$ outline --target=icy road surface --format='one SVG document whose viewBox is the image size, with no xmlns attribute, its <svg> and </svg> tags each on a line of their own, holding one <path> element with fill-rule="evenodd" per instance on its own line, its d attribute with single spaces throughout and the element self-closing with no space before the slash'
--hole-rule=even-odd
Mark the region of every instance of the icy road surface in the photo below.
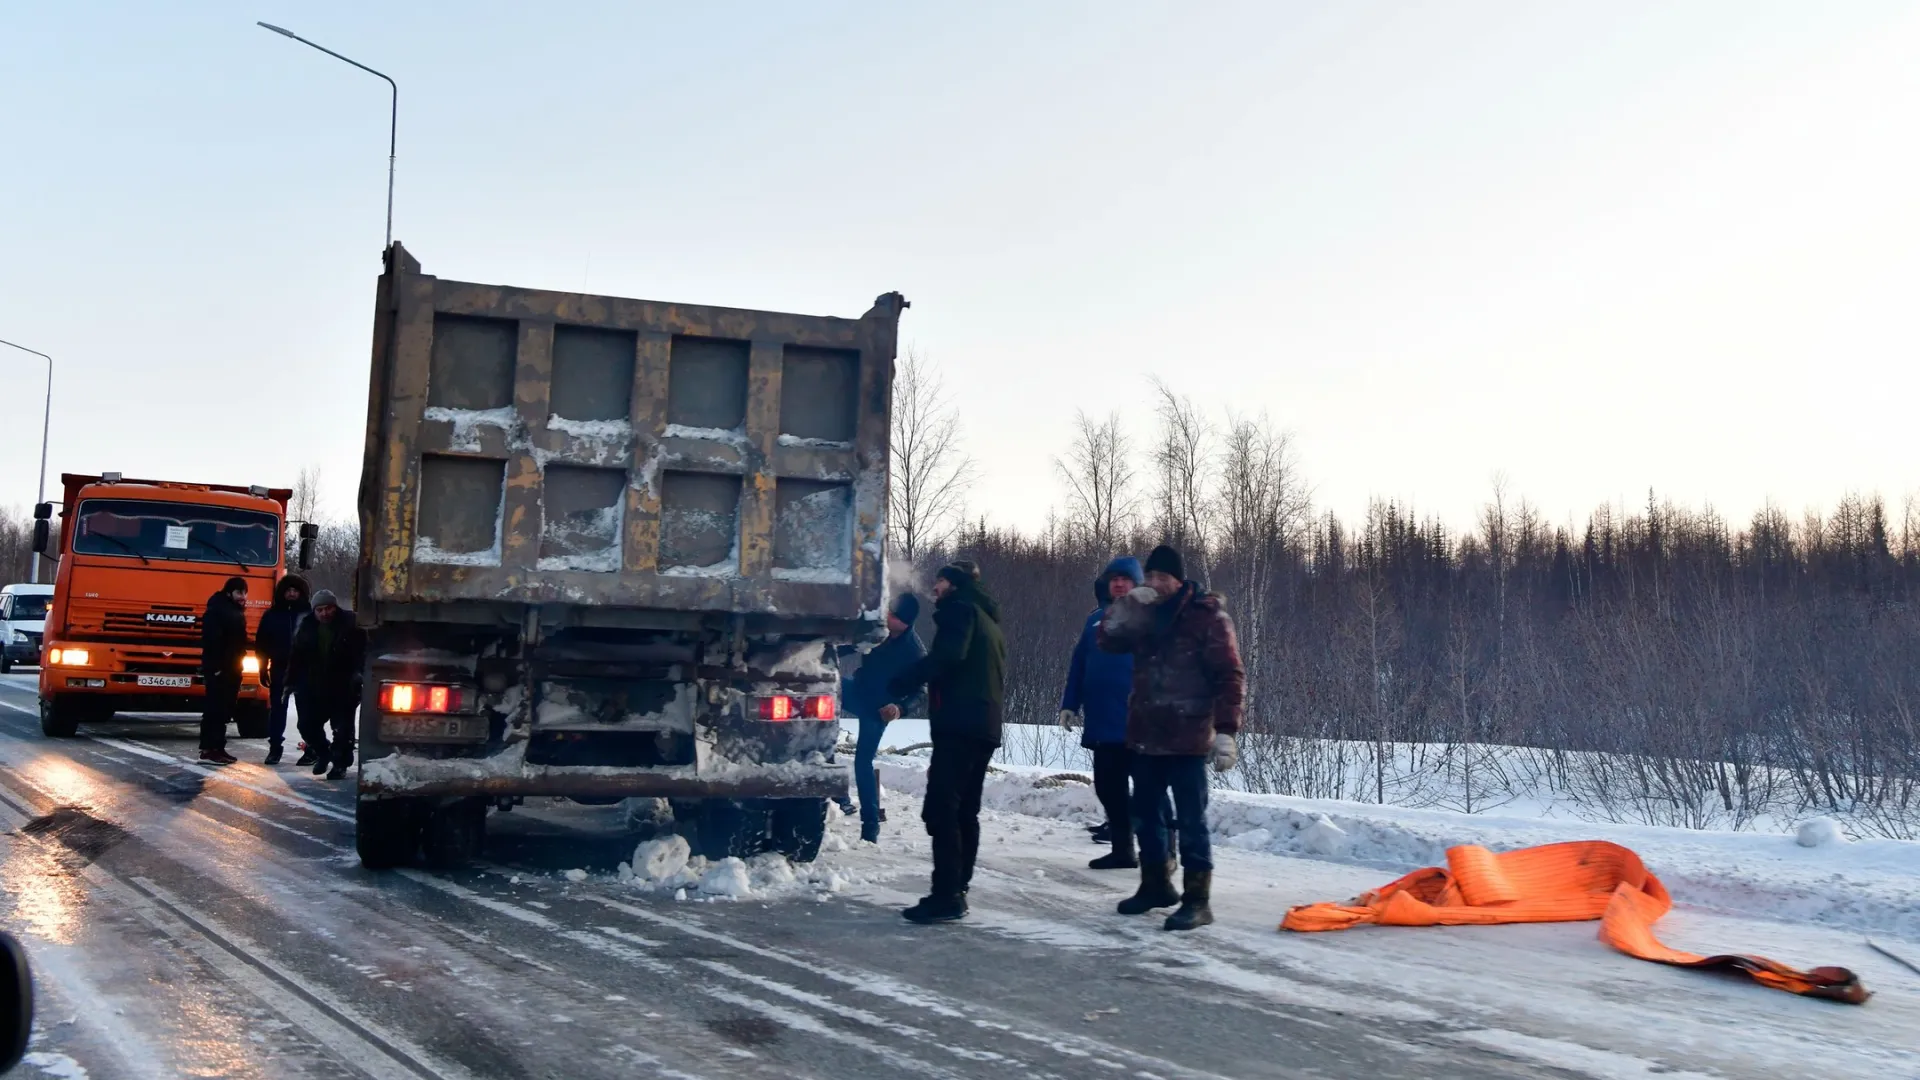
<svg viewBox="0 0 1920 1080">
<path fill-rule="evenodd" d="M 221 771 L 199 766 L 190 721 L 126 719 L 59 742 L 39 736 L 31 676 L 0 677 L 0 809 L 6 925 L 23 939 L 36 964 L 41 1005 L 27 1077 L 555 1077 L 1373 1077 L 1920 1077 L 1920 980 L 1863 949 L 1860 934 L 1677 910 L 1662 928 L 1677 945 L 1719 944 L 1800 963 L 1847 963 L 1878 992 L 1865 1008 L 1834 1005 L 1633 960 L 1600 946 L 1587 924 L 1281 936 L 1272 928 L 1288 904 L 1350 895 L 1387 877 L 1380 869 L 1221 850 L 1217 926 L 1180 938 L 1111 913 L 1133 876 L 1085 869 L 1095 849 L 1076 825 L 1011 814 L 990 816 L 968 922 L 917 929 L 896 914 L 923 889 L 926 853 L 909 796 L 894 796 L 881 849 L 853 846 L 745 899 L 682 899 L 615 879 L 637 841 L 613 811 L 553 806 L 493 816 L 485 863 L 456 874 L 363 871 L 352 853 L 351 787 L 259 765 L 261 742 L 233 743 L 244 763 Z"/>
</svg>

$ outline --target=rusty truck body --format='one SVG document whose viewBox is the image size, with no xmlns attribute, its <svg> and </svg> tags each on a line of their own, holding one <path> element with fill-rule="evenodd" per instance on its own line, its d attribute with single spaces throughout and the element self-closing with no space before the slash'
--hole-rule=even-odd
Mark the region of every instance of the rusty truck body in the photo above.
<svg viewBox="0 0 1920 1080">
<path fill-rule="evenodd" d="M 422 851 L 434 865 L 465 860 L 481 842 L 486 814 L 535 795 L 594 802 L 665 798 L 696 852 L 713 857 L 772 849 L 810 859 L 822 838 L 827 800 L 846 791 L 848 768 L 838 758 L 836 646 L 884 634 L 884 543 L 892 369 L 903 297 L 887 293 L 861 318 L 822 317 L 606 297 L 436 279 L 395 243 L 378 286 L 365 456 L 359 502 L 363 538 L 354 606 L 369 643 L 359 724 L 358 849 L 367 866 L 394 866 Z"/>
</svg>

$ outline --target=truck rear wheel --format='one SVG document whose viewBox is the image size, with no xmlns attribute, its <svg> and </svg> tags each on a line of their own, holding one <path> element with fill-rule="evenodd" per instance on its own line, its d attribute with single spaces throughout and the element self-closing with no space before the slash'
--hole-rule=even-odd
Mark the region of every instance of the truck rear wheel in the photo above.
<svg viewBox="0 0 1920 1080">
<path fill-rule="evenodd" d="M 771 812 L 771 838 L 772 848 L 796 862 L 811 862 L 817 857 L 825 834 L 827 811 L 827 799 L 782 799 L 776 801 Z"/>
<path fill-rule="evenodd" d="M 57 699 L 42 698 L 40 702 L 41 725 L 43 734 L 49 737 L 62 738 L 72 737 L 76 734 L 80 720 L 80 710 L 75 704 Z"/>
<path fill-rule="evenodd" d="M 767 848 L 769 817 L 765 804 L 724 799 L 707 799 L 694 802 L 674 801 L 674 814 L 677 831 L 688 840 L 692 853 L 714 862 L 729 857 L 748 858 Z"/>
<path fill-rule="evenodd" d="M 421 843 L 421 811 L 415 799 L 371 799 L 361 798 L 356 803 L 356 847 L 363 866 L 373 870 L 384 870 L 411 862 Z"/>
<path fill-rule="evenodd" d="M 434 807 L 428 812 L 422 838 L 422 847 L 427 865 L 436 869 L 455 869 L 472 860 L 479 853 L 485 834 L 486 801 L 477 799 L 460 799 Z"/>
</svg>

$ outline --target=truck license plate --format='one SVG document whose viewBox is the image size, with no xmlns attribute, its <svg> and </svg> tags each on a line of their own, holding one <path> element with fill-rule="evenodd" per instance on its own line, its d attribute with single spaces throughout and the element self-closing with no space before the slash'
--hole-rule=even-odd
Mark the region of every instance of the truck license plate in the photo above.
<svg viewBox="0 0 1920 1080">
<path fill-rule="evenodd" d="M 178 676 L 142 674 L 137 676 L 137 685 L 143 687 L 190 688 L 193 684 L 192 676 Z"/>
<path fill-rule="evenodd" d="M 456 716 L 409 714 L 383 714 L 379 722 L 379 732 L 383 741 L 402 742 L 438 743 L 443 742 L 484 743 L 488 736 L 488 720 L 482 716 Z"/>
</svg>

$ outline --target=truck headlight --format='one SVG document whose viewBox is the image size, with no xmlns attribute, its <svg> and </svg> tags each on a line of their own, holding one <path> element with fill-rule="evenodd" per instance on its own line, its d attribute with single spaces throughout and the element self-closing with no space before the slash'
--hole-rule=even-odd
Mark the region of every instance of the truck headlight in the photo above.
<svg viewBox="0 0 1920 1080">
<path fill-rule="evenodd" d="M 57 666 L 66 666 L 83 667 L 88 665 L 90 661 L 89 651 L 85 649 L 71 648 L 61 649 L 57 648 L 49 651 L 47 659 L 50 664 Z"/>
<path fill-rule="evenodd" d="M 244 674 L 258 675 L 261 669 L 260 661 L 257 655 L 249 653 L 242 658 L 242 670 Z"/>
</svg>

